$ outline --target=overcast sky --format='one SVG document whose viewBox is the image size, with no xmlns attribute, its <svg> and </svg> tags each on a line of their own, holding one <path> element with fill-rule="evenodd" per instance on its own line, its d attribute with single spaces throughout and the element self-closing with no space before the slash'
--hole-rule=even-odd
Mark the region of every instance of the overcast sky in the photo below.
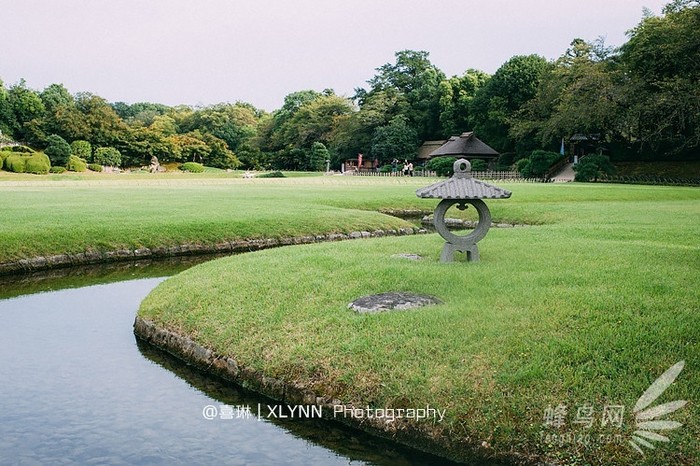
<svg viewBox="0 0 700 466">
<path fill-rule="evenodd" d="M 394 52 L 405 49 L 429 51 L 431 61 L 450 77 L 471 67 L 492 73 L 513 55 L 537 53 L 551 60 L 561 55 L 574 37 L 593 40 L 602 35 L 608 44 L 618 46 L 625 42 L 625 32 L 640 22 L 643 6 L 658 14 L 667 0 L 227 0 L 0 0 L 0 78 L 8 86 L 26 78 L 28 87 L 39 90 L 52 83 L 63 83 L 71 93 L 88 91 L 113 101 L 201 105 L 242 100 L 269 111 L 280 107 L 286 94 L 299 90 L 332 88 L 339 94 L 349 96 L 375 74 L 375 68 L 394 60 Z"/>
</svg>

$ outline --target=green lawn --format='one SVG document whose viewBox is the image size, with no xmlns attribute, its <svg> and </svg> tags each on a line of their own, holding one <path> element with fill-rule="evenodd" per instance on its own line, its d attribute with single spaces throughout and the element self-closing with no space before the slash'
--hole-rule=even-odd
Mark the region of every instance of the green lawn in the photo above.
<svg viewBox="0 0 700 466">
<path fill-rule="evenodd" d="M 569 184 L 503 184 L 514 192 L 512 199 L 489 202 L 495 221 L 532 224 L 521 228 L 493 229 L 480 244 L 481 263 L 438 264 L 442 240 L 436 235 L 376 239 L 280 248 L 225 258 L 202 264 L 164 282 L 143 303 L 140 314 L 256 369 L 289 382 L 301 382 L 327 396 L 378 407 L 416 407 L 427 404 L 447 410 L 446 422 L 435 427 L 454 442 L 452 454 L 498 456 L 514 455 L 569 464 L 697 464 L 700 460 L 700 316 L 700 190 L 692 188 Z M 3 211 L 0 226 L 0 261 L 49 253 L 254 237 L 265 237 L 407 226 L 403 221 L 377 211 L 394 209 L 433 209 L 437 201 L 416 199 L 414 190 L 434 180 L 336 177 L 254 180 L 217 176 L 193 178 L 145 177 L 22 182 L 15 179 L 0 182 Z M 685 426 L 665 434 L 672 440 L 641 457 L 625 442 L 635 427 L 630 409 L 654 379 L 681 359 L 687 367 L 656 404 L 683 399 L 691 402 L 670 417 Z M 348 302 L 365 294 L 397 290 L 437 295 L 445 304 L 417 311 L 360 316 L 347 309 Z M 561 403 L 569 408 L 568 424 L 560 429 L 543 426 L 544 410 Z M 599 425 L 605 404 L 626 406 L 623 427 Z M 592 405 L 597 423 L 589 430 L 572 423 L 578 406 Z M 551 434 L 589 434 L 590 446 L 553 439 Z M 417 253 L 426 257 L 419 263 L 393 257 L 397 253 Z M 618 435 L 623 443 L 602 441 Z"/>
<path fill-rule="evenodd" d="M 490 202 L 495 218 L 539 224 L 525 228 L 493 229 L 480 245 L 481 263 L 438 264 L 442 240 L 436 235 L 293 247 L 230 257 L 197 266 L 161 284 L 143 303 L 140 315 L 194 337 L 198 342 L 273 377 L 304 384 L 321 394 L 352 403 L 382 407 L 438 406 L 447 410 L 447 423 L 438 427 L 459 446 L 497 457 L 508 452 L 572 464 L 695 464 L 698 460 L 700 429 L 697 402 L 700 397 L 700 243 L 700 189 L 571 184 L 567 185 L 509 185 L 514 192 L 511 200 Z M 673 441 L 642 458 L 626 442 L 635 429 L 631 408 L 654 379 L 679 360 L 686 360 L 686 370 L 658 403 L 684 398 L 691 404 L 671 417 L 686 425 L 668 434 Z M 435 203 L 410 198 L 415 182 L 396 184 L 376 181 L 371 189 L 346 196 L 342 184 L 322 198 L 322 205 L 357 208 L 418 207 Z M 437 295 L 445 304 L 418 311 L 361 316 L 347 310 L 347 303 L 361 295 L 397 290 Z M 569 408 L 569 425 L 559 429 L 543 426 L 545 409 L 561 404 Z M 605 406 L 624 405 L 627 409 L 622 427 L 600 425 Z M 590 430 L 573 423 L 579 406 L 593 406 L 595 424 Z M 395 253 L 416 253 L 426 256 L 420 263 L 392 257 Z M 569 433 L 591 441 L 586 447 L 570 440 Z"/>
</svg>

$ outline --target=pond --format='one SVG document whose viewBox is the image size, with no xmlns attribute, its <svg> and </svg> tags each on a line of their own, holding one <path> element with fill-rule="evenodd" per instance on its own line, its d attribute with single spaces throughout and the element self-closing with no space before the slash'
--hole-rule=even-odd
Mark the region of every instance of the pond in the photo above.
<svg viewBox="0 0 700 466">
<path fill-rule="evenodd" d="M 140 301 L 167 276 L 192 265 L 192 258 L 157 263 L 147 262 L 62 270 L 38 275 L 5 277 L 0 282 L 0 417 L 0 464 L 371 464 L 428 464 L 447 463 L 442 459 L 378 439 L 328 420 L 272 419 L 235 415 L 244 407 L 265 406 L 274 402 L 223 381 L 203 374 L 171 356 L 136 340 L 131 329 Z M 216 416 L 208 421 L 202 414 L 207 406 L 233 408 L 234 416 Z"/>
</svg>

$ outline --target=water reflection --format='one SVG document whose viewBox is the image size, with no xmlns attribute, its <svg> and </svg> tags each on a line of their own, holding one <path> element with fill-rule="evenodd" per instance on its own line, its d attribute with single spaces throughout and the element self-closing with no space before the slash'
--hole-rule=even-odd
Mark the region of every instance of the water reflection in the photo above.
<svg viewBox="0 0 700 466">
<path fill-rule="evenodd" d="M 284 419 L 266 418 L 264 414 L 262 420 L 255 419 L 256 407 L 260 404 L 263 408 L 263 413 L 267 413 L 266 406 L 277 404 L 275 401 L 221 379 L 208 375 L 147 343 L 137 340 L 137 345 L 143 356 L 178 376 L 192 387 L 205 393 L 215 401 L 214 406 L 250 406 L 254 417 L 246 420 L 224 420 L 217 418 L 209 422 L 269 422 L 287 431 L 298 438 L 329 449 L 350 460 L 368 464 L 405 465 L 455 464 L 448 461 L 371 436 L 333 421 L 317 419 Z"/>
<path fill-rule="evenodd" d="M 164 273 L 160 263 L 150 268 L 110 267 L 107 274 L 81 272 L 72 277 L 65 268 L 55 280 L 42 276 L 34 280 L 22 279 L 3 287 L 3 295 L 16 297 L 0 300 L 0 382 L 0 463 L 23 464 L 426 464 L 446 463 L 440 459 L 404 448 L 327 421 L 316 420 L 260 421 L 254 419 L 204 420 L 202 410 L 205 405 L 256 405 L 270 401 L 198 372 L 166 354 L 136 342 L 131 328 L 140 301 L 164 278 L 148 278 L 88 286 L 84 284 L 127 279 L 135 273 L 144 275 Z M 63 290 L 18 296 L 30 292 L 51 290 L 61 286 Z M 170 264 L 175 269 L 191 265 Z"/>
<path fill-rule="evenodd" d="M 83 287 L 93 285 L 110 283 L 141 278 L 163 277 L 174 275 L 195 265 L 227 255 L 225 254 L 206 254 L 204 255 L 182 256 L 167 258 L 149 259 L 88 265 L 9 275 L 0 275 L 0 299 L 41 292 Z"/>
</svg>

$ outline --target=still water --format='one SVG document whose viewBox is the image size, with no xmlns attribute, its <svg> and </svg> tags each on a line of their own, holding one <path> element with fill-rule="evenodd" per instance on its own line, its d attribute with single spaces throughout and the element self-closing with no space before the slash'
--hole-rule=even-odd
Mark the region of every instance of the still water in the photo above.
<svg viewBox="0 0 700 466">
<path fill-rule="evenodd" d="M 206 420 L 201 413 L 207 405 L 239 407 L 272 404 L 269 400 L 194 370 L 174 358 L 136 340 L 132 332 L 132 324 L 140 302 L 164 277 L 190 265 L 171 261 L 168 265 L 138 264 L 121 265 L 116 269 L 102 267 L 54 272 L 38 276 L 5 278 L 0 284 L 0 464 L 320 464 L 439 464 L 443 460 L 374 438 L 329 421 L 315 420 L 276 420 L 244 418 Z"/>
</svg>

